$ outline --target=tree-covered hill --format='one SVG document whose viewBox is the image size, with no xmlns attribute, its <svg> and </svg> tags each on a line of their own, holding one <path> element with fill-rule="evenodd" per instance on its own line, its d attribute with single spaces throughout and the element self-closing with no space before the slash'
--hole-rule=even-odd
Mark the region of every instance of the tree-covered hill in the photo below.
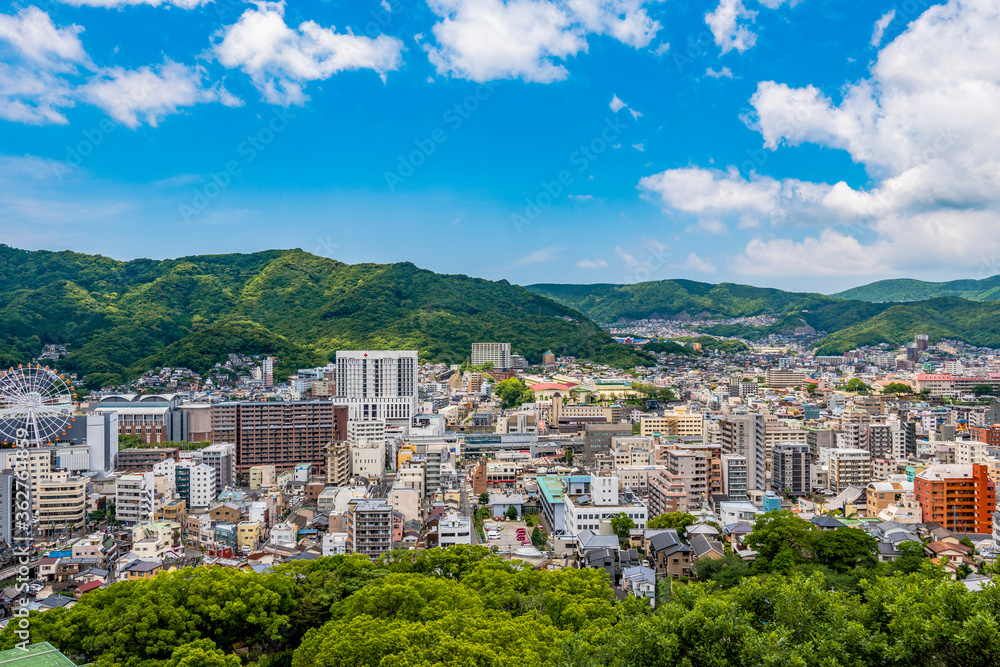
<svg viewBox="0 0 1000 667">
<path fill-rule="evenodd" d="M 987 301 L 1000 300 L 1000 274 L 979 280 L 973 279 L 966 279 L 943 282 L 929 282 L 911 279 L 893 279 L 879 281 L 857 287 L 832 295 L 839 298 L 878 302 L 899 302 L 918 301 L 947 296 L 955 296 L 974 301 Z"/>
<path fill-rule="evenodd" d="M 546 349 L 624 368 L 651 363 L 651 356 L 617 344 L 593 322 L 575 310 L 514 285 L 459 275 L 440 275 L 409 263 L 349 265 L 298 250 L 273 250 L 249 254 L 207 255 L 159 261 L 143 259 L 126 262 L 73 252 L 24 251 L 0 245 L 0 364 L 24 363 L 46 343 L 69 344 L 71 352 L 59 367 L 85 375 L 90 386 L 117 382 L 159 365 L 189 366 L 200 373 L 232 352 L 277 354 L 280 359 L 279 376 L 303 365 L 326 362 L 337 349 L 418 349 L 423 361 L 459 363 L 468 356 L 472 342 L 489 340 L 510 341 L 514 350 L 537 363 Z"/>
<path fill-rule="evenodd" d="M 787 292 L 782 290 L 729 283 L 712 284 L 686 280 L 661 280 L 625 285 L 604 284 L 580 285 L 536 284 L 525 287 L 530 291 L 548 297 L 582 312 L 599 323 L 608 324 L 622 319 L 631 320 L 655 318 L 697 318 L 701 315 L 730 318 L 778 314 L 800 310 L 809 310 L 836 303 L 837 299 L 820 294 Z"/>
</svg>

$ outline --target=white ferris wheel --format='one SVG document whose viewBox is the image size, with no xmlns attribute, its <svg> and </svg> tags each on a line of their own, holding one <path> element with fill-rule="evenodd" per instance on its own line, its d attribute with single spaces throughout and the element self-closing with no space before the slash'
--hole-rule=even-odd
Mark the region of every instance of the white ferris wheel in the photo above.
<svg viewBox="0 0 1000 667">
<path fill-rule="evenodd" d="M 59 440 L 74 420 L 77 407 L 75 390 L 65 377 L 47 367 L 31 364 L 0 371 L 0 438 L 4 445 L 27 443 L 31 446 L 50 444 Z"/>
</svg>

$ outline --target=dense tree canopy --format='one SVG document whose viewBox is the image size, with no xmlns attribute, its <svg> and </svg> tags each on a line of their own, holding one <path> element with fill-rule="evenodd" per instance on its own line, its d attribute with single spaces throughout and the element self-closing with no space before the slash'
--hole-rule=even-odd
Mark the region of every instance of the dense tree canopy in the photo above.
<svg viewBox="0 0 1000 667">
<path fill-rule="evenodd" d="M 1000 633 L 997 628 L 1000 588 L 989 586 L 972 594 L 917 554 L 917 543 L 901 543 L 902 560 L 917 558 L 900 568 L 868 567 L 868 540 L 842 532 L 813 533 L 780 512 L 766 515 L 756 543 L 774 555 L 800 553 L 806 560 L 787 575 L 776 574 L 773 559 L 746 563 L 733 556 L 697 564 L 697 572 L 707 583 L 674 584 L 670 598 L 654 610 L 633 598 L 616 600 L 604 569 L 566 569 L 543 571 L 495 557 L 483 546 L 392 552 L 375 563 L 355 555 L 290 562 L 264 574 L 213 567 L 180 570 L 147 580 L 119 583 L 86 594 L 73 608 L 30 614 L 32 641 L 48 641 L 78 662 L 103 667 L 443 667 L 599 666 L 636 667 L 820 666 L 825 667 L 992 667 L 1000 662 Z M 821 565 L 811 565 L 805 554 L 814 549 L 817 558 L 860 574 L 848 590 Z M 0 649 L 11 648 L 18 640 L 12 623 L 0 636 Z"/>
</svg>

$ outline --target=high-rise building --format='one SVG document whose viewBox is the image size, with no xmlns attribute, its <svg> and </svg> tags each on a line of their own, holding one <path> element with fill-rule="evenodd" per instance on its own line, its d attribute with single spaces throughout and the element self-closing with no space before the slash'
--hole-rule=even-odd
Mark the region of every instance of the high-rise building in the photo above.
<svg viewBox="0 0 1000 667">
<path fill-rule="evenodd" d="M 274 387 L 274 365 L 277 358 L 271 357 L 264 357 L 261 363 L 261 375 L 265 387 Z"/>
<path fill-rule="evenodd" d="M 332 442 L 327 445 L 326 464 L 326 477 L 328 485 L 336 487 L 348 486 L 351 476 L 351 466 L 352 462 L 351 443 L 347 442 Z"/>
<path fill-rule="evenodd" d="M 995 485 L 988 477 L 988 466 L 979 464 L 964 465 L 952 464 L 948 465 L 931 465 L 916 475 L 914 481 L 914 493 L 921 508 L 923 521 L 937 523 L 947 530 L 962 533 L 992 533 L 992 513 L 996 506 Z"/>
<path fill-rule="evenodd" d="M 926 334 L 916 334 L 914 342 L 917 350 L 921 352 L 928 350 L 929 340 L 929 336 Z"/>
<path fill-rule="evenodd" d="M 363 554 L 374 560 L 379 556 L 393 548 L 393 506 L 384 500 L 374 499 L 351 499 L 344 517 L 344 529 L 347 534 L 347 552 Z"/>
<path fill-rule="evenodd" d="M 873 459 L 880 458 L 885 459 L 902 460 L 906 459 L 906 431 L 897 423 L 890 424 L 872 424 L 868 426 L 869 438 L 869 448 Z"/>
<path fill-rule="evenodd" d="M 488 363 L 495 369 L 505 370 L 511 368 L 511 343 L 487 342 L 483 343 L 473 343 L 471 350 L 471 364 L 474 366 L 481 366 Z"/>
<path fill-rule="evenodd" d="M 412 417 L 417 413 L 417 375 L 418 355 L 417 351 L 338 351 L 336 359 L 337 374 L 335 402 L 348 406 L 348 417 L 353 420 L 383 420 L 390 426 L 398 426 L 408 431 Z"/>
<path fill-rule="evenodd" d="M 688 496 L 688 505 L 692 507 L 697 506 L 707 498 L 708 479 L 707 460 L 704 452 L 699 450 L 691 450 L 671 449 L 664 452 L 664 459 L 668 473 L 680 479 Z"/>
<path fill-rule="evenodd" d="M 772 449 L 772 473 L 771 488 L 778 494 L 786 493 L 796 496 L 802 496 L 811 492 L 810 483 L 810 456 L 809 445 L 805 443 L 779 443 Z"/>
<path fill-rule="evenodd" d="M 745 456 L 747 463 L 747 490 L 765 490 L 766 454 L 766 433 L 764 416 L 759 414 L 748 414 L 739 416 L 731 416 L 719 420 L 723 453 Z"/>
<path fill-rule="evenodd" d="M 220 403 L 212 406 L 212 440 L 216 443 L 231 443 L 235 445 L 237 474 L 246 474 L 253 466 L 274 465 L 278 471 L 293 470 L 297 463 L 313 463 L 319 475 L 325 470 L 326 446 L 329 442 L 346 440 L 347 407 L 324 401 L 303 401 L 299 402 L 268 402 Z"/>
</svg>

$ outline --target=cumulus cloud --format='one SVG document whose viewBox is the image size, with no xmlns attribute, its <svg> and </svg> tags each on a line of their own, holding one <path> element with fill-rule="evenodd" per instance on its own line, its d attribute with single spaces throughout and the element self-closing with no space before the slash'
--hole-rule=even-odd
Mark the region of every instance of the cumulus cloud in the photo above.
<svg viewBox="0 0 1000 667">
<path fill-rule="evenodd" d="M 347 70 L 370 69 L 385 77 L 387 72 L 397 70 L 401 64 L 402 41 L 382 34 L 375 38 L 355 35 L 350 31 L 338 33 L 335 28 L 325 28 L 313 21 L 302 22 L 295 30 L 284 22 L 284 2 L 262 3 L 245 12 L 236 23 L 223 29 L 221 41 L 213 48 L 220 63 L 229 68 L 239 68 L 249 76 L 268 102 L 283 105 L 304 103 L 308 98 L 303 89 L 305 82 L 326 79 L 339 72 Z"/>
<path fill-rule="evenodd" d="M 773 230 L 750 242 L 733 266 L 744 272 L 780 275 L 832 275 L 901 272 L 918 265 L 923 269 L 963 261 L 973 267 L 988 264 L 987 258 L 1000 255 L 1000 238 L 994 233 L 1000 223 L 1000 128 L 994 119 L 1000 104 L 1000 71 L 993 65 L 1000 60 L 1000 6 L 989 0 L 955 0 L 930 7 L 893 40 L 882 47 L 866 78 L 829 93 L 814 85 L 792 86 L 776 81 L 761 81 L 750 101 L 752 111 L 743 119 L 761 135 L 765 150 L 788 150 L 807 143 L 845 152 L 870 175 L 870 183 L 863 187 L 841 182 L 831 184 L 756 176 L 740 177 L 736 170 L 672 170 L 645 178 L 639 185 L 661 200 L 665 209 L 704 218 L 740 220 L 740 227 Z M 801 235 L 802 225 L 815 225 L 815 230 Z"/>
<path fill-rule="evenodd" d="M 616 113 L 627 106 L 615 93 L 609 106 L 611 110 Z"/>
<path fill-rule="evenodd" d="M 754 22 L 757 12 L 746 9 L 741 0 L 720 0 L 719 4 L 715 10 L 706 14 L 705 21 L 713 35 L 716 45 L 720 47 L 723 54 L 727 53 L 732 50 L 742 53 L 754 46 L 756 42 L 756 34 L 750 30 L 747 24 Z"/>
<path fill-rule="evenodd" d="M 528 82 L 547 83 L 565 79 L 568 73 L 563 61 L 588 49 L 587 34 L 604 34 L 635 48 L 646 47 L 662 26 L 650 17 L 645 7 L 649 0 L 523 0 L 429 0 L 430 9 L 440 18 L 432 29 L 436 44 L 426 46 L 428 57 L 439 73 L 477 81 L 520 78 Z"/>
<path fill-rule="evenodd" d="M 733 79 L 733 74 L 731 70 L 728 66 L 723 66 L 720 70 L 716 71 L 712 67 L 708 67 L 706 71 L 706 75 L 712 78 L 726 78 Z"/>
<path fill-rule="evenodd" d="M 176 113 L 182 108 L 193 106 L 199 103 L 220 102 L 228 106 L 238 106 L 243 103 L 220 86 L 204 87 L 206 72 L 202 67 L 190 67 L 169 61 L 157 67 L 144 67 L 134 70 L 111 68 L 102 71 L 98 77 L 83 87 L 83 94 L 88 101 L 104 110 L 113 118 L 128 127 L 135 128 L 144 122 L 155 127 L 166 116 Z"/>
<path fill-rule="evenodd" d="M 578 260 L 574 263 L 576 267 L 589 270 L 595 270 L 607 268 L 608 264 L 605 260 L 600 258 L 592 259 L 583 258 Z"/>
<path fill-rule="evenodd" d="M 33 6 L 10 15 L 0 14 L 0 42 L 8 45 L 12 53 L 7 62 L 0 62 L 0 118 L 30 124 L 64 124 L 68 122 L 61 109 L 74 105 L 72 76 L 91 65 L 79 37 L 84 28 L 76 25 L 57 27 L 47 13 Z"/>
</svg>

